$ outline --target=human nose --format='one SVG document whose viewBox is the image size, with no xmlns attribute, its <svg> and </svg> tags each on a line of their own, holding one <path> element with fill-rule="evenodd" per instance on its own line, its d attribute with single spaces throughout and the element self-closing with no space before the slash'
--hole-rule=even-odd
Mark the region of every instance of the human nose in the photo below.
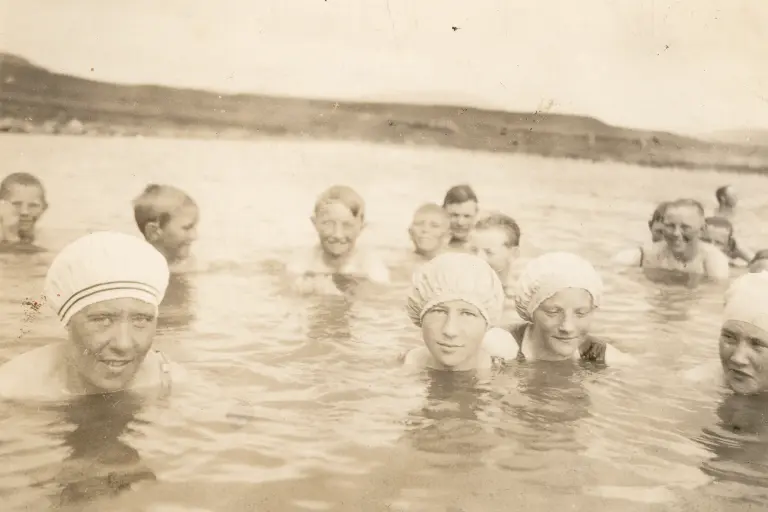
<svg viewBox="0 0 768 512">
<path fill-rule="evenodd" d="M 446 338 L 451 338 L 455 337 L 458 333 L 458 327 L 457 322 L 458 320 L 455 314 L 449 312 L 446 316 L 443 326 L 442 333 Z"/>
<path fill-rule="evenodd" d="M 559 326 L 560 332 L 566 334 L 570 334 L 575 331 L 575 327 L 574 314 L 571 312 L 566 311 L 563 314 L 562 320 Z"/>
<path fill-rule="evenodd" d="M 130 321 L 124 320 L 116 323 L 114 332 L 109 344 L 109 348 L 117 352 L 124 353 L 130 352 L 134 346 L 133 331 L 133 327 Z"/>
<path fill-rule="evenodd" d="M 745 366 L 749 364 L 749 352 L 746 342 L 740 341 L 732 353 L 730 359 L 729 357 L 729 362 L 737 366 Z"/>
</svg>

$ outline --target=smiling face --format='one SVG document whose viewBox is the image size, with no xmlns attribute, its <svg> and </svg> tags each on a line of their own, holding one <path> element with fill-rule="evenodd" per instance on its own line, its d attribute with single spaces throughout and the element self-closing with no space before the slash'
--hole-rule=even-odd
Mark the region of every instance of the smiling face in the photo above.
<svg viewBox="0 0 768 512">
<path fill-rule="evenodd" d="M 313 224 L 317 232 L 323 250 L 327 255 L 337 258 L 348 255 L 353 249 L 363 227 L 362 218 L 355 216 L 349 208 L 340 202 L 330 202 L 319 208 L 316 214 L 312 219 Z"/>
<path fill-rule="evenodd" d="M 428 311 L 422 319 L 422 335 L 427 348 L 434 359 L 444 370 L 463 371 L 474 369 L 477 362 L 477 358 L 484 337 L 488 328 L 487 322 L 476 307 L 464 301 L 456 300 L 439 304 Z"/>
<path fill-rule="evenodd" d="M 449 216 L 452 236 L 455 241 L 462 242 L 466 241 L 477 216 L 478 212 L 478 204 L 474 201 L 468 201 L 461 203 L 446 204 L 445 209 Z"/>
<path fill-rule="evenodd" d="M 447 245 L 450 237 L 450 223 L 444 212 L 426 211 L 421 212 L 417 212 L 409 229 L 410 236 L 416 250 L 419 254 L 428 255 L 433 255 L 438 252 Z"/>
<path fill-rule="evenodd" d="M 152 344 L 155 333 L 157 320 L 154 306 L 134 298 L 119 298 L 105 301 L 90 305 L 73 316 L 68 325 L 71 346 L 70 361 L 80 381 L 89 392 L 104 393 L 119 391 L 127 388 L 139 370 Z"/>
<path fill-rule="evenodd" d="M 577 288 L 567 288 L 560 291 L 545 301 L 534 311 L 533 318 L 532 335 L 544 351 L 545 358 L 558 359 L 566 359 L 572 357 L 588 334 L 594 309 L 592 297 L 586 290 Z"/>
<path fill-rule="evenodd" d="M 704 226 L 704 217 L 698 209 L 692 206 L 671 206 L 667 210 L 664 216 L 664 238 L 670 251 L 675 255 L 685 255 L 695 248 L 702 234 Z"/>
<path fill-rule="evenodd" d="M 726 385 L 735 392 L 741 394 L 751 394 L 760 393 L 768 390 L 768 332 L 750 323 L 734 320 L 728 320 L 722 326 L 719 343 L 719 351 Z"/>
<path fill-rule="evenodd" d="M 192 243 L 198 239 L 197 227 L 199 220 L 199 209 L 195 204 L 189 202 L 177 208 L 163 223 L 155 221 L 147 224 L 145 238 L 162 253 L 169 262 L 181 261 L 189 257 Z"/>
</svg>

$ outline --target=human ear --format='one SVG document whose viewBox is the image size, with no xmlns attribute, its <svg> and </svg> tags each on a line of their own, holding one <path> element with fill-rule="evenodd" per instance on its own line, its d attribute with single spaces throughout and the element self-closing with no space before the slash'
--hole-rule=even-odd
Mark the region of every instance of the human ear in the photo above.
<svg viewBox="0 0 768 512">
<path fill-rule="evenodd" d="M 149 221 L 145 226 L 144 231 L 144 235 L 147 240 L 152 243 L 158 241 L 162 235 L 162 229 L 161 229 L 158 221 Z"/>
</svg>

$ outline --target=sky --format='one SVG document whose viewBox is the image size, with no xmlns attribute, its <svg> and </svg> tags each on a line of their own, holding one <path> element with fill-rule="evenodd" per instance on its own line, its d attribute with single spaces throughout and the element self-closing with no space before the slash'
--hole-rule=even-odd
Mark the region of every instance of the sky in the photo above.
<svg viewBox="0 0 768 512">
<path fill-rule="evenodd" d="M 267 93 L 320 98 L 445 103 L 519 111 L 545 110 L 551 112 L 593 115 L 609 123 L 638 128 L 663 129 L 695 134 L 719 130 L 753 128 L 768 129 L 768 0 L 175 0 L 0 0 L 0 49 L 25 57 L 52 70 L 104 81 L 159 84 L 235 92 Z"/>
</svg>

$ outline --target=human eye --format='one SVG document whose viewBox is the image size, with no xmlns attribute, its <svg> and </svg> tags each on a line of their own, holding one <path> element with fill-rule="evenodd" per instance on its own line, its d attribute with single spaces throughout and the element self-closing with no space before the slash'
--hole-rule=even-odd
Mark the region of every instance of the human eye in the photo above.
<svg viewBox="0 0 768 512">
<path fill-rule="evenodd" d="M 140 327 L 143 327 L 147 325 L 152 321 L 154 317 L 150 315 L 141 314 L 139 315 L 134 315 L 132 321 L 133 319 L 134 325 L 135 324 Z"/>
</svg>

